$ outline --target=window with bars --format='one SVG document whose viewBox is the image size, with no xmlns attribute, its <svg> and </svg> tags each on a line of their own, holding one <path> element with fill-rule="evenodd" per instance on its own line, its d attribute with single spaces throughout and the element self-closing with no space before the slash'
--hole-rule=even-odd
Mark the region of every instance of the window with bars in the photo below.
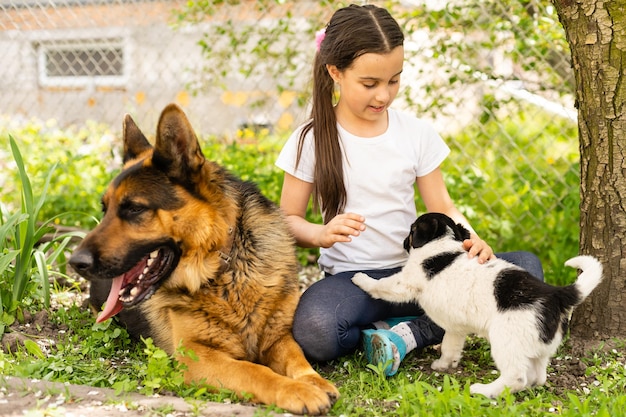
<svg viewBox="0 0 626 417">
<path fill-rule="evenodd" d="M 39 76 L 41 84 L 45 86 L 73 86 L 77 87 L 91 85 L 114 86 L 124 86 L 127 78 L 127 59 L 124 46 L 123 39 L 116 38 L 114 39 L 98 39 L 67 41 L 43 42 L 38 45 Z"/>
</svg>

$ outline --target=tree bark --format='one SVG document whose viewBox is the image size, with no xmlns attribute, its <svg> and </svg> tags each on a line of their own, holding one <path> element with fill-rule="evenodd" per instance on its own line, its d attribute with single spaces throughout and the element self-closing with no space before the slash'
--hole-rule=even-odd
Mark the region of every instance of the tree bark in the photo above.
<svg viewBox="0 0 626 417">
<path fill-rule="evenodd" d="M 570 46 L 576 87 L 580 149 L 581 194 L 580 219 L 580 253 L 593 255 L 600 259 L 604 267 L 604 280 L 588 299 L 574 311 L 571 324 L 571 336 L 589 339 L 606 339 L 612 337 L 626 337 L 626 89 L 626 8 L 623 0 L 604 1 L 600 0 L 553 0 Z"/>
</svg>

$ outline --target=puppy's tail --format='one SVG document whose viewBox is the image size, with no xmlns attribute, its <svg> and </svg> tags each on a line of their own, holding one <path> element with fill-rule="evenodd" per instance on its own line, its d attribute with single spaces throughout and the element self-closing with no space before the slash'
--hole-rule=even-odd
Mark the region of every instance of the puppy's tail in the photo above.
<svg viewBox="0 0 626 417">
<path fill-rule="evenodd" d="M 603 268 L 601 263 L 594 257 L 585 255 L 583 256 L 579 256 L 572 258 L 565 262 L 565 266 L 579 269 L 582 271 L 574 285 L 580 294 L 580 302 L 582 302 L 595 288 L 601 281 L 603 276 Z"/>
</svg>

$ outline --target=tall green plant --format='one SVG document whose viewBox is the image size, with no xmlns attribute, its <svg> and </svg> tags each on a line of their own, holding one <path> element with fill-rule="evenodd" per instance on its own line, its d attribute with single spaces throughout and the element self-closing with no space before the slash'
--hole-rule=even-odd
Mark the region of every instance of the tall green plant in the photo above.
<svg viewBox="0 0 626 417">
<path fill-rule="evenodd" d="M 23 313 L 23 304 L 26 298 L 36 295 L 45 307 L 49 307 L 50 294 L 49 275 L 50 265 L 64 259 L 64 251 L 73 237 L 82 237 L 82 232 L 69 232 L 56 236 L 48 242 L 40 243 L 45 235 L 55 230 L 51 225 L 57 216 L 38 225 L 38 215 L 46 200 L 47 192 L 56 164 L 49 171 L 42 191 L 38 199 L 33 193 L 30 180 L 26 172 L 22 156 L 15 140 L 10 136 L 10 146 L 20 175 L 21 191 L 21 210 L 11 214 L 2 209 L 0 215 L 0 334 L 4 333 L 6 326 L 12 324 L 16 318 L 21 318 Z M 62 265 L 58 273 L 63 273 Z"/>
</svg>

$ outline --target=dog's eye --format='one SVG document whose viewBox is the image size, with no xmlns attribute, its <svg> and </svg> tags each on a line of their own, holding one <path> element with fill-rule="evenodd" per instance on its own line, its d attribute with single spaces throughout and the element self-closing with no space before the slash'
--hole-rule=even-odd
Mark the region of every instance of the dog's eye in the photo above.
<svg viewBox="0 0 626 417">
<path fill-rule="evenodd" d="M 144 213 L 148 209 L 145 205 L 138 204 L 131 202 L 126 202 L 120 205 L 120 211 L 119 216 L 127 220 L 132 220 L 137 217 Z"/>
<path fill-rule="evenodd" d="M 145 211 L 145 207 L 137 206 L 133 206 L 128 209 L 129 213 L 134 214 L 139 214 Z"/>
</svg>

